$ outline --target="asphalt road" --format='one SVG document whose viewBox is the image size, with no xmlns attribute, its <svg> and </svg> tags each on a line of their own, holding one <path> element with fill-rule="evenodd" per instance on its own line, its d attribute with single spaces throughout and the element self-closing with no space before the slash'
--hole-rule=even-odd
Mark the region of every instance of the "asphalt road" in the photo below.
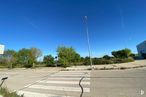
<svg viewBox="0 0 146 97">
<path fill-rule="evenodd" d="M 61 69 L 51 68 L 45 68 L 41 69 L 27 69 L 21 70 L 23 69 L 5 70 L 0 70 L 0 75 L 1 77 L 8 76 L 9 78 L 4 84 L 4 86 L 6 86 L 12 91 L 17 91 L 18 94 L 23 94 L 27 97 L 80 97 L 81 89 L 78 84 L 80 80 L 83 76 L 86 77 L 82 80 L 81 84 L 83 87 L 84 92 L 82 97 L 146 97 L 146 68 L 137 69 L 121 70 L 108 70 L 82 71 L 58 71 Z"/>
<path fill-rule="evenodd" d="M 110 70 L 92 71 L 91 77 L 94 77 L 92 78 L 91 79 L 91 97 L 146 97 L 146 68 L 142 68 L 140 69 L 119 70 Z"/>
<path fill-rule="evenodd" d="M 24 88 L 24 86 L 28 86 L 27 85 L 35 83 L 38 80 L 45 79 L 47 77 L 59 71 L 61 69 L 59 68 L 44 68 L 40 69 L 11 69 L 13 70 L 1 69 L 0 72 L 0 80 L 3 77 L 8 77 L 8 79 L 4 82 L 3 86 L 8 88 L 11 90 L 9 91 L 14 91 Z"/>
</svg>

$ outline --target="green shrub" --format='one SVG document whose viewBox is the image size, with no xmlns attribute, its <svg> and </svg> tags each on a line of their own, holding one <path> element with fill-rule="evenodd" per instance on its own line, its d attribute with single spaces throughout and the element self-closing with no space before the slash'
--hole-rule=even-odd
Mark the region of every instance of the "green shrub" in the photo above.
<svg viewBox="0 0 146 97">
<path fill-rule="evenodd" d="M 133 62 L 135 60 L 131 57 L 127 58 L 126 57 L 125 62 Z"/>
<path fill-rule="evenodd" d="M 96 65 L 109 64 L 121 63 L 132 62 L 135 60 L 131 57 L 127 57 L 129 58 L 112 58 L 108 59 L 102 58 L 94 58 L 93 60 L 93 64 Z"/>
<path fill-rule="evenodd" d="M 99 58 L 95 58 L 94 60 L 93 58 L 93 64 L 97 65 L 104 64 L 113 64 L 114 63 L 112 59 Z"/>
<path fill-rule="evenodd" d="M 115 63 L 120 63 L 133 62 L 134 60 L 134 59 L 130 57 L 126 58 L 114 58 L 113 61 Z"/>
<path fill-rule="evenodd" d="M 102 59 L 102 64 L 113 64 L 113 61 L 109 59 Z"/>
<path fill-rule="evenodd" d="M 0 88 L 0 95 L 2 95 L 4 97 L 23 97 L 23 95 L 21 95 L 21 96 L 16 94 L 16 92 L 14 92 L 10 93 L 7 88 Z"/>
<path fill-rule="evenodd" d="M 86 60 L 83 62 L 83 65 L 90 65 L 90 59 Z"/>
<path fill-rule="evenodd" d="M 25 64 L 24 67 L 26 68 L 30 68 L 34 65 L 30 64 Z"/>
</svg>

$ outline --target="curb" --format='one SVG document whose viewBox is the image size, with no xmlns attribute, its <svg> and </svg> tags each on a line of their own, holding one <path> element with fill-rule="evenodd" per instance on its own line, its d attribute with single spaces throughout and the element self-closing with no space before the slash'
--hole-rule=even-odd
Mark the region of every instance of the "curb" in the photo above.
<svg viewBox="0 0 146 97">
<path fill-rule="evenodd" d="M 127 67 L 116 67 L 106 68 L 108 67 L 98 68 L 95 67 L 91 68 L 79 68 L 67 69 L 67 68 L 60 70 L 63 71 L 76 71 L 89 70 L 121 70 L 130 69 L 141 68 L 146 67 L 146 65 L 141 65 L 141 66 Z"/>
</svg>

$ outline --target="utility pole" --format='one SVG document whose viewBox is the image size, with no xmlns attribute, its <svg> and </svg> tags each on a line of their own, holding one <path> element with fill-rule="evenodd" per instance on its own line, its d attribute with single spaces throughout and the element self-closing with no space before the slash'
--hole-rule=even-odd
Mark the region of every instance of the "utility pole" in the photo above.
<svg viewBox="0 0 146 97">
<path fill-rule="evenodd" d="M 57 60 L 58 62 L 57 58 L 59 57 L 55 56 L 55 65 L 57 68 L 57 62 L 58 64 Z"/>
<path fill-rule="evenodd" d="M 88 45 L 88 49 L 90 60 L 90 66 L 92 69 L 92 62 L 91 51 L 90 44 L 89 33 L 88 29 L 87 16 L 84 16 L 85 24 L 86 29 L 87 41 Z"/>
</svg>

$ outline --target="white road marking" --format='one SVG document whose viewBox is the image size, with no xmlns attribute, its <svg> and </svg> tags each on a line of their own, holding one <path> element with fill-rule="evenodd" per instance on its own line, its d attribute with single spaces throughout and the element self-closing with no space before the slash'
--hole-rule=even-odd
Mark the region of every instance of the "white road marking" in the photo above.
<svg viewBox="0 0 146 97">
<path fill-rule="evenodd" d="M 61 73 L 90 73 L 92 71 L 60 71 L 62 72 L 58 72 Z"/>
<path fill-rule="evenodd" d="M 19 95 L 23 95 L 24 93 L 24 97 L 72 97 L 70 96 L 62 96 L 53 94 L 49 94 L 39 93 L 34 92 L 22 91 L 18 91 L 17 94 Z"/>
<path fill-rule="evenodd" d="M 80 75 L 91 74 L 89 73 L 56 73 L 58 74 L 71 75 Z"/>
<path fill-rule="evenodd" d="M 86 77 L 90 77 L 90 75 L 84 75 L 86 74 L 80 75 L 69 75 L 59 74 L 55 74 L 50 76 L 66 76 L 71 77 L 75 76 L 76 77 L 80 77 L 85 76 Z"/>
<path fill-rule="evenodd" d="M 73 84 L 71 85 L 75 84 L 79 84 L 79 81 L 37 81 L 40 83 L 44 83 L 57 84 Z M 82 85 L 90 85 L 90 82 L 81 82 Z"/>
<path fill-rule="evenodd" d="M 32 85 L 33 84 L 29 84 L 23 87 L 28 87 Z"/>
<path fill-rule="evenodd" d="M 27 88 L 43 89 L 54 90 L 64 91 L 68 91 L 81 92 L 81 88 L 79 87 L 80 88 L 75 87 L 71 87 L 59 86 L 51 86 L 37 85 L 33 85 Z M 90 92 L 90 88 L 84 88 L 84 92 Z"/>
<path fill-rule="evenodd" d="M 48 80 L 53 80 L 51 79 L 56 80 L 80 80 L 82 78 L 75 78 L 63 77 L 58 78 L 60 77 L 51 77 L 53 78 L 48 78 Z M 90 80 L 90 78 L 85 78 L 82 80 Z"/>
<path fill-rule="evenodd" d="M 61 71 L 61 72 L 51 75 L 51 76 L 44 80 L 40 80 L 36 81 L 36 84 L 29 84 L 26 86 L 24 87 L 26 87 L 33 90 L 34 89 L 40 89 L 42 91 L 46 89 L 47 90 L 55 91 L 66 92 L 74 92 L 79 93 L 81 92 L 81 88 L 79 87 L 65 86 L 65 84 L 72 85 L 79 84 L 79 81 L 83 75 L 84 76 L 88 78 L 84 78 L 81 84 L 84 85 L 90 85 L 90 71 Z M 24 97 L 74 97 L 72 96 L 64 96 L 64 95 L 62 96 L 58 94 L 51 94 L 43 93 L 28 91 L 22 90 L 17 92 L 19 94 L 24 94 Z M 84 92 L 85 92 L 89 93 L 90 91 L 90 87 L 85 86 L 87 87 L 84 88 Z M 53 86 L 49 86 L 45 85 L 45 83 L 54 84 Z M 44 85 L 40 85 L 38 84 L 37 86 L 37 83 L 44 83 Z M 64 85 L 62 86 L 54 86 L 58 84 Z"/>
<path fill-rule="evenodd" d="M 144 91 L 142 89 L 140 92 L 141 95 L 144 95 Z"/>
</svg>

